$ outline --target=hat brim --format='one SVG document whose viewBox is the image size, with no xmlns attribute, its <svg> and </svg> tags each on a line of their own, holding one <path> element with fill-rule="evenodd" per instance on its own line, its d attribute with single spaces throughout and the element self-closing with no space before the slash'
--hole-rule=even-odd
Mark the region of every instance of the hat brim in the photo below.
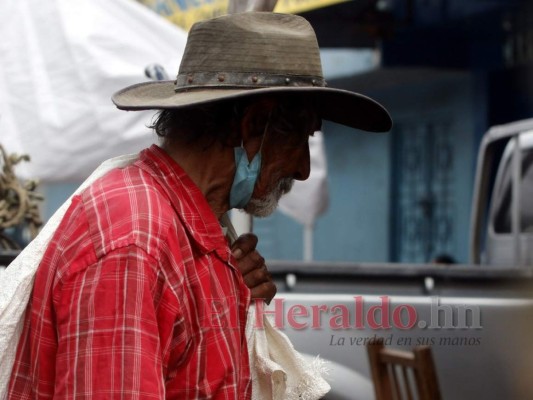
<svg viewBox="0 0 533 400">
<path fill-rule="evenodd" d="M 361 94 L 344 90 L 325 87 L 280 87 L 242 88 L 228 87 L 195 89 L 183 92 L 175 92 L 174 81 L 158 81 L 141 83 L 127 87 L 114 94 L 112 98 L 113 103 L 121 110 L 175 109 L 221 101 L 256 96 L 288 94 L 305 96 L 313 101 L 321 118 L 354 128 L 372 132 L 385 132 L 390 130 L 392 126 L 392 120 L 385 108 L 375 101 Z"/>
</svg>

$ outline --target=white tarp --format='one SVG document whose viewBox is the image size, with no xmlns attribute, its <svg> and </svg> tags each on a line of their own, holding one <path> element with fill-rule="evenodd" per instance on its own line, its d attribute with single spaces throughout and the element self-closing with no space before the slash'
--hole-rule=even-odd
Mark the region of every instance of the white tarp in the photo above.
<svg viewBox="0 0 533 400">
<path fill-rule="evenodd" d="M 143 71 L 148 64 L 155 63 L 162 65 L 172 77 L 176 74 L 186 41 L 186 33 L 134 0 L 1 0 L 0 5 L 2 20 L 0 27 L 0 141 L 9 153 L 25 153 L 31 155 L 31 162 L 17 165 L 17 174 L 24 178 L 35 177 L 47 182 L 68 181 L 82 181 L 104 160 L 116 155 L 136 152 L 156 140 L 147 127 L 154 112 L 127 112 L 116 109 L 109 98 L 115 91 L 129 85 L 147 80 Z"/>
</svg>

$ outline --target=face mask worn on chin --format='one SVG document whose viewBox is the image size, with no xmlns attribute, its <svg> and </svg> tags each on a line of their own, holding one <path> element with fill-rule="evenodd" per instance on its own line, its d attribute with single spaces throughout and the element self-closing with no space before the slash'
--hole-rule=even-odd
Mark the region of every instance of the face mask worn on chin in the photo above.
<svg viewBox="0 0 533 400">
<path fill-rule="evenodd" d="M 243 146 L 234 148 L 235 161 L 236 165 L 236 170 L 233 183 L 230 192 L 230 208 L 237 208 L 241 209 L 245 207 L 250 200 L 258 177 L 261 166 L 261 148 L 254 157 L 251 162 L 248 162 L 248 158 L 245 150 Z"/>
</svg>

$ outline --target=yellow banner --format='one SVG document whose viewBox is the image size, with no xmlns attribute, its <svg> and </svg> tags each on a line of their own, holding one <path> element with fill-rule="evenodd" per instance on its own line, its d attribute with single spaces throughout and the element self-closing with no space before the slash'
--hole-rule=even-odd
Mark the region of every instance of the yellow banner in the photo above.
<svg viewBox="0 0 533 400">
<path fill-rule="evenodd" d="M 226 14 L 228 6 L 228 0 L 137 0 L 166 18 L 175 24 L 188 31 L 195 22 Z M 296 13 L 303 12 L 322 7 L 347 1 L 350 0 L 278 0 L 277 4 L 274 11 L 284 13 Z"/>
</svg>

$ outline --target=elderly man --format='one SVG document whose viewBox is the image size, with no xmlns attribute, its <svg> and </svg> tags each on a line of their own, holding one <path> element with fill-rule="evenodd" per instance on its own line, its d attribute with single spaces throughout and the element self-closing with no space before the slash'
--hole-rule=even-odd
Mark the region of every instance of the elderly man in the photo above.
<svg viewBox="0 0 533 400">
<path fill-rule="evenodd" d="M 252 235 L 240 237 L 230 248 L 219 221 L 229 209 L 238 208 L 258 217 L 271 214 L 281 196 L 290 190 L 293 180 L 306 180 L 310 167 L 308 138 L 318 129 L 323 118 L 365 130 L 382 131 L 390 129 L 390 117 L 379 104 L 359 94 L 326 87 L 321 70 L 318 48 L 313 30 L 302 17 L 269 13 L 243 13 L 205 21 L 192 27 L 176 81 L 142 83 L 116 93 L 112 101 L 124 110 L 159 109 L 153 126 L 162 143 L 142 151 L 136 163 L 109 172 L 73 199 L 39 266 L 9 386 L 9 399 L 58 398 L 113 398 L 246 399 L 251 397 L 250 372 L 244 329 L 251 297 L 270 300 L 276 292 Z"/>
</svg>

